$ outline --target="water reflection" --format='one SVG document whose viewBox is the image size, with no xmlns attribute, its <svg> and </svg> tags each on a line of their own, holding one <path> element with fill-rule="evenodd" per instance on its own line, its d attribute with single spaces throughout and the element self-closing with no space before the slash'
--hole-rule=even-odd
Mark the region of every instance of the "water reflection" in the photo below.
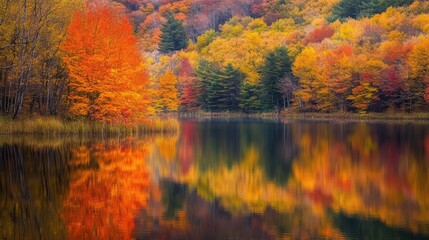
<svg viewBox="0 0 429 240">
<path fill-rule="evenodd" d="M 18 141 L 5 140 L 1 147 L 0 176 L 0 238 L 11 239 L 246 239 L 424 239 L 429 237 L 429 125 L 424 124 L 295 122 L 283 123 L 268 121 L 182 121 L 180 133 L 137 138 L 37 141 L 22 139 Z"/>
<path fill-rule="evenodd" d="M 66 139 L 49 141 L 43 138 L 23 140 L 14 138 L 6 140 L 0 148 L 0 211 L 0 239 L 133 239 L 135 217 L 141 209 L 145 207 L 148 194 L 149 176 L 145 161 L 147 150 L 146 139 Z"/>
<path fill-rule="evenodd" d="M 67 236 L 72 239 L 131 239 L 134 226 L 134 220 L 139 210 L 146 206 L 147 194 L 149 180 L 145 162 L 145 155 L 147 150 L 143 142 L 138 140 L 125 139 L 118 141 L 108 141 L 100 143 L 84 145 L 76 148 L 71 148 L 72 157 L 68 165 L 72 167 L 70 189 L 64 202 L 61 214 L 67 227 Z"/>
<path fill-rule="evenodd" d="M 179 138 L 162 138 L 175 148 L 155 147 L 149 158 L 150 169 L 156 169 L 157 182 L 163 179 L 186 185 L 189 190 L 188 195 L 194 195 L 210 204 L 212 208 L 219 208 L 235 217 L 259 216 L 266 235 L 275 238 L 285 237 L 295 239 L 311 238 L 360 239 L 365 236 L 369 239 L 419 239 L 429 235 L 429 147 L 429 127 L 423 124 L 332 123 L 314 122 L 295 122 L 291 123 L 223 121 L 193 122 L 183 122 L 182 132 Z M 194 211 L 186 209 L 188 205 L 195 205 L 195 198 L 189 198 L 182 207 L 188 217 L 183 220 L 194 229 L 191 219 Z M 175 159 L 165 157 L 165 150 L 176 152 Z M 185 238 L 194 238 L 195 230 L 186 230 L 192 233 Z M 277 221 L 269 221 L 273 214 L 277 217 Z M 252 237 L 243 235 L 239 239 L 248 239 Z M 234 239 L 236 235 L 228 235 Z"/>
<path fill-rule="evenodd" d="M 69 156 L 65 154 L 66 146 L 59 147 L 57 146 L 24 145 L 9 140 L 10 143 L 1 145 L 0 150 L 0 238 L 5 239 L 64 239 L 66 235 L 65 228 L 58 213 L 60 211 L 62 203 L 62 197 L 67 193 L 69 181 L 69 174 L 68 163 Z"/>
</svg>

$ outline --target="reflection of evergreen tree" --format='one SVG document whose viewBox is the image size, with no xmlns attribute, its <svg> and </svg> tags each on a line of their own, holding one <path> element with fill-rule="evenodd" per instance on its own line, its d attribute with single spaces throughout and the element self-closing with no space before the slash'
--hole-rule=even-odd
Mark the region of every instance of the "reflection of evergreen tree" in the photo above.
<svg viewBox="0 0 429 240">
<path fill-rule="evenodd" d="M 232 120 L 230 121 L 214 120 L 198 123 L 198 127 L 195 131 L 197 140 L 200 144 L 198 149 L 196 149 L 198 158 L 198 166 L 202 172 L 216 169 L 224 164 L 231 167 L 243 158 L 251 147 L 255 147 L 257 149 L 259 161 L 266 174 L 267 178 L 273 180 L 277 183 L 282 185 L 286 183 L 290 173 L 292 161 L 297 153 L 297 147 L 292 138 L 292 125 L 282 125 L 271 122 L 261 122 L 245 123 Z"/>
<path fill-rule="evenodd" d="M 163 194 L 162 193 L 162 198 L 163 206 L 164 204 L 166 210 L 165 215 L 167 218 L 171 218 L 175 217 L 177 211 L 183 208 L 186 197 L 188 193 L 186 185 L 179 184 L 169 181 L 164 181 L 161 185 L 162 190 Z"/>
<path fill-rule="evenodd" d="M 288 178 L 291 170 L 292 161 L 296 154 L 297 148 L 292 138 L 292 128 L 290 124 L 286 125 L 281 125 L 277 123 L 269 122 L 261 122 L 257 123 L 250 123 L 242 126 L 240 130 L 242 151 L 244 151 L 252 145 L 258 148 L 260 153 L 260 163 L 265 172 L 267 178 L 276 182 L 277 184 L 282 185 L 286 184 Z"/>
<path fill-rule="evenodd" d="M 351 217 L 346 215 L 342 213 L 337 214 L 335 213 L 331 213 L 333 216 L 333 222 L 334 226 L 338 227 L 343 234 L 352 238 L 352 239 L 371 240 L 378 239 L 401 240 L 408 240 L 413 239 L 417 240 L 422 239 L 428 239 L 422 236 L 416 235 L 411 232 L 407 231 L 403 229 L 389 227 L 384 224 L 378 220 L 374 219 L 367 219 L 356 217 Z"/>
<path fill-rule="evenodd" d="M 240 145 L 240 134 L 238 126 L 241 123 L 226 121 L 212 121 L 208 122 L 204 122 L 198 125 L 198 130 L 196 131 L 198 135 L 198 140 L 201 144 L 197 156 L 199 157 L 198 161 L 198 165 L 202 172 L 215 169 L 223 164 L 225 164 L 230 167 L 235 163 L 239 161 L 241 157 L 240 152 L 241 150 Z"/>
<path fill-rule="evenodd" d="M 424 211 L 427 171 L 425 158 L 427 154 L 424 144 L 428 133 L 427 125 L 405 124 L 367 124 L 345 123 L 336 124 L 325 122 L 299 121 L 288 123 L 281 123 L 270 121 L 223 120 L 213 119 L 202 122 L 186 122 L 193 125 L 193 129 L 188 129 L 195 138 L 193 151 L 195 172 L 190 183 L 199 196 L 209 202 L 219 202 L 222 207 L 235 214 L 241 211 L 263 212 L 263 223 L 279 235 L 295 233 L 298 239 L 302 231 L 308 233 L 310 238 L 318 236 L 328 227 L 337 236 L 343 235 L 362 240 L 366 234 L 369 239 L 406 239 L 423 239 L 412 234 L 409 229 L 399 230 L 384 224 L 390 220 L 384 213 L 389 212 L 387 216 L 396 222 L 396 217 L 404 217 L 404 221 L 396 223 L 405 228 L 423 224 L 426 216 Z M 336 228 L 331 224 L 338 216 L 332 214 L 316 214 L 313 207 L 318 206 L 326 213 L 330 206 L 347 208 L 354 204 L 342 204 L 343 196 L 362 203 L 374 201 L 381 206 L 370 215 L 380 219 L 379 221 L 341 216 Z M 359 207 L 353 209 L 358 216 L 368 217 L 368 210 Z M 390 202 L 392 196 L 402 201 L 398 204 Z M 284 194 L 293 199 L 276 198 Z M 412 164 L 404 168 L 403 163 Z M 380 186 L 387 188 L 380 192 Z M 410 157 L 405 161 L 402 156 Z M 404 211 L 397 212 L 397 207 Z M 391 195 L 402 192 L 406 194 Z M 324 181 L 318 182 L 322 176 Z M 293 231 L 298 228 L 301 232 Z M 265 188 L 271 191 L 264 192 Z"/>
</svg>

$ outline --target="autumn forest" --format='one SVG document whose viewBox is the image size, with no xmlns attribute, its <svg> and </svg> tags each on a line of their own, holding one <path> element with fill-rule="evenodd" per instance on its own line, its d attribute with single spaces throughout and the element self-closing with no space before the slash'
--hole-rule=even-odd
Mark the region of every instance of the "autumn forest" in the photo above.
<svg viewBox="0 0 429 240">
<path fill-rule="evenodd" d="M 94 0 L 0 0 L 0 115 L 12 118 L 27 116 L 59 116 L 71 119 L 85 119 L 103 122 L 135 122 L 157 112 L 238 112 L 249 113 L 272 112 L 321 112 L 326 113 L 345 112 L 356 113 L 379 112 L 426 112 L 429 108 L 429 2 L 406 0 L 237 0 L 116 0 L 112 1 Z"/>
</svg>

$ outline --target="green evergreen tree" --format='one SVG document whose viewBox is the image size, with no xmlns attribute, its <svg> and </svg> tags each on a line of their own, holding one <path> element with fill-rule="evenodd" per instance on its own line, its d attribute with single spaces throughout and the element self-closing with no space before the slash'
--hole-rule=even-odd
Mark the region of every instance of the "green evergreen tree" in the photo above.
<svg viewBox="0 0 429 240">
<path fill-rule="evenodd" d="M 278 84 L 280 79 L 286 75 L 291 73 L 291 68 L 292 62 L 289 57 L 286 47 L 277 47 L 273 52 L 269 53 L 265 60 L 263 65 L 260 70 L 261 78 L 261 82 L 263 86 L 263 111 L 269 111 L 274 109 L 274 108 L 282 106 L 282 95 L 278 88 Z"/>
<path fill-rule="evenodd" d="M 167 14 L 167 21 L 162 24 L 161 30 L 162 32 L 160 37 L 161 39 L 158 50 L 163 53 L 168 53 L 172 51 L 180 50 L 186 48 L 188 43 L 186 34 L 186 30 L 181 22 L 174 18 L 172 14 Z"/>
<path fill-rule="evenodd" d="M 349 17 L 353 18 L 357 18 L 361 11 L 361 7 L 363 0 L 341 0 L 340 2 L 335 5 L 332 11 L 332 15 L 331 19 L 328 20 L 333 21 L 337 20 L 338 19 L 342 20 Z"/>
<path fill-rule="evenodd" d="M 217 86 L 217 77 L 220 74 L 219 67 L 205 60 L 201 60 L 198 65 L 196 71 L 197 79 L 199 80 L 198 87 L 200 90 L 201 94 L 198 98 L 199 105 L 202 105 L 204 110 L 209 111 L 217 111 L 217 106 L 218 100 L 216 94 L 217 91 L 219 91 L 219 86 Z"/>
<path fill-rule="evenodd" d="M 259 83 L 254 83 L 244 82 L 241 87 L 240 92 L 240 108 L 241 108 L 243 112 L 248 113 L 260 112 L 262 108 L 262 99 L 261 97 L 263 92 L 263 88 L 261 84 Z"/>
<path fill-rule="evenodd" d="M 198 65 L 196 73 L 202 93 L 199 99 L 200 104 L 203 105 L 204 109 L 208 111 L 235 111 L 239 109 L 240 89 L 241 84 L 244 78 L 244 74 L 240 71 L 229 64 L 223 69 L 216 65 L 203 60 Z"/>
<path fill-rule="evenodd" d="M 240 86 L 245 77 L 243 73 L 239 70 L 234 68 L 230 63 L 225 68 L 219 80 L 219 84 L 221 85 L 221 89 L 219 93 L 220 97 L 219 102 L 219 107 L 221 111 L 229 110 L 232 111 L 238 110 L 239 108 Z"/>
<path fill-rule="evenodd" d="M 328 20 L 332 22 L 338 19 L 343 20 L 347 18 L 351 18 L 370 17 L 375 14 L 383 12 L 390 6 L 396 7 L 406 5 L 413 3 L 413 0 L 342 0 L 336 4 L 333 9 L 331 17 Z"/>
</svg>

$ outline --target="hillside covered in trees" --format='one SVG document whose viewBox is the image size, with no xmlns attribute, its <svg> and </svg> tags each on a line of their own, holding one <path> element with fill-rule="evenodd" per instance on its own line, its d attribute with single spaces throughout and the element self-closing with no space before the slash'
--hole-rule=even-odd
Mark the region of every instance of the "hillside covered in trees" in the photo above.
<svg viewBox="0 0 429 240">
<path fill-rule="evenodd" d="M 74 118 L 83 118 L 107 122 L 122 122 L 137 121 L 154 112 L 187 111 L 231 111 L 251 113 L 286 110 L 290 112 L 416 112 L 429 110 L 429 2 L 406 0 L 235 0 L 117 0 L 113 1 L 93 0 L 22 0 L 16 1 L 0 0 L 0 115 L 15 117 L 26 115 L 57 115 Z"/>
</svg>

